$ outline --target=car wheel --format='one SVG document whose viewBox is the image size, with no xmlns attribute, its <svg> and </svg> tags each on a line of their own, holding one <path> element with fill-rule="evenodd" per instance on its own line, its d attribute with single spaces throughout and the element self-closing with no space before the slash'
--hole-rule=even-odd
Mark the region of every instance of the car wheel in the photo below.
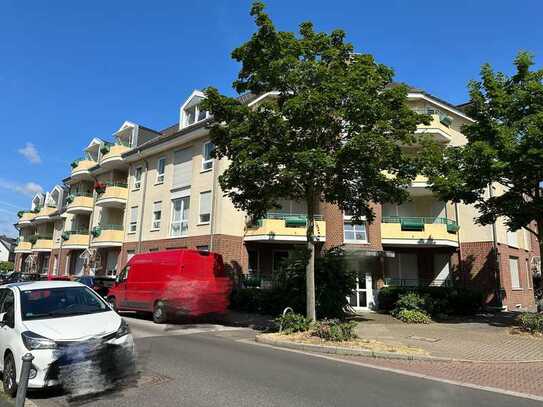
<svg viewBox="0 0 543 407">
<path fill-rule="evenodd" d="M 153 311 L 153 321 L 158 324 L 165 323 L 167 319 L 167 312 L 165 303 L 162 301 L 157 301 L 155 304 Z"/>
<path fill-rule="evenodd" d="M 108 303 L 112 309 L 116 312 L 118 312 L 118 310 L 115 298 L 113 297 L 108 297 L 107 300 Z"/>
<path fill-rule="evenodd" d="M 15 362 L 11 353 L 8 353 L 4 359 L 3 382 L 4 392 L 10 396 L 15 397 L 17 392 L 16 375 L 16 371 Z"/>
</svg>

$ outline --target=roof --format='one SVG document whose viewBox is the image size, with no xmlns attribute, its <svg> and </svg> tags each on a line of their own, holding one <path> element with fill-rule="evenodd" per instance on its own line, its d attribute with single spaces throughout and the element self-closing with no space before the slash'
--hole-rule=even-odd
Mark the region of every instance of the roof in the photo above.
<svg viewBox="0 0 543 407">
<path fill-rule="evenodd" d="M 23 289 L 26 290 L 32 290 L 52 288 L 77 287 L 84 287 L 86 286 L 78 282 L 68 281 L 27 281 L 25 282 L 20 282 L 7 284 L 6 287 Z"/>
<path fill-rule="evenodd" d="M 1 236 L 0 237 L 0 243 L 2 244 L 10 251 L 14 250 L 14 246 L 16 245 L 16 239 L 8 237 L 8 236 L 3 235 Z"/>
</svg>

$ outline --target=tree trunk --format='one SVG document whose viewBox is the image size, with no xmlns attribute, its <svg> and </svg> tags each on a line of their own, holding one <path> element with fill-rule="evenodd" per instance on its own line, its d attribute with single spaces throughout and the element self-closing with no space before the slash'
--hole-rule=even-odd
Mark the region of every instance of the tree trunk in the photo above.
<svg viewBox="0 0 543 407">
<path fill-rule="evenodd" d="M 306 269 L 306 316 L 314 322 L 316 319 L 315 278 L 314 268 L 315 260 L 314 222 L 315 202 L 314 195 L 307 198 L 307 229 L 306 233 L 307 241 L 307 246 L 309 253 L 309 257 Z"/>
</svg>

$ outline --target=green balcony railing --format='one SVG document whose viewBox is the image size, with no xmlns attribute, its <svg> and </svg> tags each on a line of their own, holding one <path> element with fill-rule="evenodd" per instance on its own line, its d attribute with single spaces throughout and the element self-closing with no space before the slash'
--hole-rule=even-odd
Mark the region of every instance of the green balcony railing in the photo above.
<svg viewBox="0 0 543 407">
<path fill-rule="evenodd" d="M 384 286 L 395 287 L 427 287 L 440 286 L 451 287 L 453 282 L 449 279 L 435 279 L 431 280 L 427 279 L 410 279 L 388 278 L 384 278 Z"/>
<path fill-rule="evenodd" d="M 264 219 L 274 219 L 285 220 L 285 227 L 291 227 L 295 228 L 300 227 L 306 227 L 307 223 L 307 214 L 285 213 L 268 213 Z M 314 221 L 321 221 L 324 219 L 322 215 L 314 215 Z M 256 220 L 256 226 L 261 227 L 263 219 Z"/>
<path fill-rule="evenodd" d="M 401 225 L 401 229 L 407 231 L 420 231 L 424 230 L 424 224 L 442 224 L 446 225 L 448 233 L 456 233 L 459 229 L 457 222 L 453 220 L 441 217 L 409 217 L 391 216 L 387 216 L 382 218 L 382 223 L 398 223 Z"/>
<path fill-rule="evenodd" d="M 100 224 L 99 227 L 102 230 L 123 230 L 124 228 L 122 224 Z"/>
</svg>

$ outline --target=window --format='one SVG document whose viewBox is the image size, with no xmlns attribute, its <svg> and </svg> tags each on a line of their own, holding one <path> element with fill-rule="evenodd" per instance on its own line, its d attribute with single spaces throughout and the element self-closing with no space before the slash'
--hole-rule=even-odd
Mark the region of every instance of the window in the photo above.
<svg viewBox="0 0 543 407">
<path fill-rule="evenodd" d="M 344 242 L 348 242 L 367 243 L 367 238 L 366 227 L 365 223 L 359 224 L 354 224 L 349 221 L 344 221 Z"/>
<path fill-rule="evenodd" d="M 152 217 L 153 215 L 152 224 L 152 230 L 158 230 L 160 229 L 161 221 L 161 201 L 157 201 L 159 202 L 154 202 L 153 206 L 153 210 Z"/>
<path fill-rule="evenodd" d="M 510 257 L 509 260 L 509 267 L 511 278 L 511 283 L 512 289 L 521 289 L 519 274 L 518 258 L 514 257 Z"/>
<path fill-rule="evenodd" d="M 174 153 L 173 167 L 174 165 L 173 173 L 172 188 L 182 188 L 187 187 L 191 185 L 192 173 L 192 151 L 189 147 L 185 149 L 176 151 Z"/>
<path fill-rule="evenodd" d="M 211 155 L 211 154 L 214 149 L 215 148 L 213 143 L 209 142 L 208 142 L 203 145 L 203 156 L 202 167 L 202 171 L 206 171 L 212 169 L 213 165 L 213 159 Z"/>
<path fill-rule="evenodd" d="M 12 291 L 8 289 L 4 297 L 0 311 L 1 313 L 5 313 L 4 317 L 4 321 L 9 328 L 14 328 L 15 323 L 14 302 L 14 295 Z"/>
<path fill-rule="evenodd" d="M 136 206 L 132 207 L 131 206 L 130 216 L 129 233 L 135 233 L 137 229 L 137 225 L 138 207 Z"/>
<path fill-rule="evenodd" d="M 201 246 L 196 246 L 196 248 L 198 251 L 202 251 L 207 252 L 209 251 L 209 247 L 207 245 L 203 245 Z"/>
<path fill-rule="evenodd" d="M 189 126 L 193 124 L 201 121 L 207 118 L 208 116 L 208 112 L 200 109 L 200 105 L 199 104 L 186 108 L 184 111 L 184 118 L 185 126 Z"/>
<path fill-rule="evenodd" d="M 511 246 L 518 247 L 517 234 L 517 233 L 518 232 L 514 231 L 507 230 L 507 241 L 509 246 Z"/>
<path fill-rule="evenodd" d="M 141 186 L 142 172 L 143 168 L 141 167 L 136 167 L 134 173 L 134 183 L 133 188 L 135 189 L 139 189 Z"/>
<path fill-rule="evenodd" d="M 187 197 L 179 198 L 172 200 L 172 211 L 171 232 L 171 236 L 177 237 L 186 235 L 188 231 L 188 219 L 190 203 L 190 198 L 188 195 Z"/>
<path fill-rule="evenodd" d="M 527 285 L 528 290 L 529 289 L 533 289 L 533 279 L 532 272 L 530 268 L 530 264 L 528 258 L 527 258 L 525 262 L 526 266 Z"/>
<path fill-rule="evenodd" d="M 206 224 L 210 222 L 211 212 L 211 191 L 208 191 L 200 193 L 200 198 L 199 219 L 199 223 Z"/>
<path fill-rule="evenodd" d="M 165 168 L 166 158 L 162 157 L 163 158 L 159 158 L 157 162 L 157 174 L 156 183 L 159 184 L 164 182 L 164 178 Z"/>
</svg>

